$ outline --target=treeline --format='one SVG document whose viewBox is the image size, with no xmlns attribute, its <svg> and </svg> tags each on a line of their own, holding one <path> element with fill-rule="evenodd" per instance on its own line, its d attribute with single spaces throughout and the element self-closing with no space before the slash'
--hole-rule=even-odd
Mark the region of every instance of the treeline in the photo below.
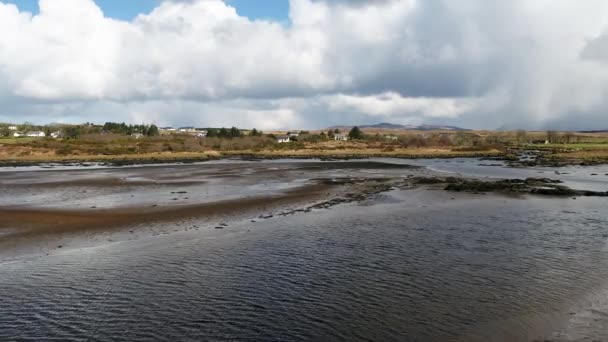
<svg viewBox="0 0 608 342">
<path fill-rule="evenodd" d="M 157 126 L 153 124 L 149 125 L 128 125 L 123 122 L 123 123 L 106 122 L 102 128 L 103 132 L 125 135 L 140 134 L 147 136 L 155 136 L 159 134 L 159 130 Z"/>
<path fill-rule="evenodd" d="M 236 127 L 229 128 L 231 129 L 223 128 L 218 129 L 214 128 L 207 129 L 207 138 L 237 138 L 245 136 L 242 131 Z M 264 136 L 263 132 L 259 131 L 255 128 L 247 135 L 255 137 L 259 136 Z"/>
</svg>

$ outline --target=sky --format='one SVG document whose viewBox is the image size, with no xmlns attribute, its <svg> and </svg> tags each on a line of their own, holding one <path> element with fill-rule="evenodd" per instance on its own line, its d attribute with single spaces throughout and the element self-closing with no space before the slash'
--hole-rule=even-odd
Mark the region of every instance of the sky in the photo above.
<svg viewBox="0 0 608 342">
<path fill-rule="evenodd" d="M 253 20 L 258 19 L 263 19 L 281 21 L 288 21 L 289 7 L 289 0 L 263 0 L 259 1 L 245 0 L 230 0 L 226 2 L 231 6 L 235 8 L 240 15 L 245 16 Z M 95 0 L 95 2 L 101 9 L 106 17 L 122 20 L 132 20 L 140 14 L 145 14 L 150 12 L 160 4 L 161 0 L 129 0 L 125 1 L 117 0 Z M 39 14 L 38 0 L 2 0 L 6 4 L 14 4 L 21 10 L 30 12 L 35 14 Z"/>
<path fill-rule="evenodd" d="M 522 0 L 500 1 L 474 0 L 173 0 L 0 0 L 0 122 L 67 123 L 122 121 L 133 123 L 155 123 L 162 126 L 235 126 L 268 130 L 298 128 L 307 129 L 386 122 L 405 124 L 444 124 L 476 129 L 556 129 L 571 130 L 608 129 L 608 2 L 604 0 Z"/>
</svg>

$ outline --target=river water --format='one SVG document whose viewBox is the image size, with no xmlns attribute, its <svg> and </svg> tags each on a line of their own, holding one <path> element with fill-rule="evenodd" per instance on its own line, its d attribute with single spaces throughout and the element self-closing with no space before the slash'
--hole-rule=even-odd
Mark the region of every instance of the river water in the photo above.
<svg viewBox="0 0 608 342">
<path fill-rule="evenodd" d="M 244 220 L 223 230 L 189 231 L 64 251 L 50 256 L 24 258 L 0 263 L 0 340 L 55 340 L 128 341 L 142 340 L 293 341 L 525 341 L 541 340 L 562 341 L 608 340 L 608 200 L 604 198 L 573 199 L 461 194 L 416 189 L 388 191 L 360 203 L 342 204 L 329 209 L 259 221 Z M 466 173 L 481 162 L 467 159 L 464 163 L 439 161 L 415 161 L 420 164 L 437 163 L 434 167 L 443 172 Z M 606 186 L 606 176 L 590 176 L 592 181 Z M 585 176 L 573 181 L 588 184 Z"/>
</svg>

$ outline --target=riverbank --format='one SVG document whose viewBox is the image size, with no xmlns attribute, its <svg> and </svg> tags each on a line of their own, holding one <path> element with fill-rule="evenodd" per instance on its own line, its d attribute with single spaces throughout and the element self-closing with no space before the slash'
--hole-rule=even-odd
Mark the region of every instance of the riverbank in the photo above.
<svg viewBox="0 0 608 342">
<path fill-rule="evenodd" d="M 502 158 L 505 154 L 498 150 L 477 151 L 473 150 L 463 150 L 444 148 L 412 148 L 408 149 L 396 149 L 392 150 L 370 149 L 317 150 L 297 149 L 266 150 L 258 151 L 251 150 L 235 151 L 173 152 L 119 155 L 74 155 L 60 156 L 52 154 L 9 156 L 0 156 L 0 167 L 36 166 L 49 164 L 66 165 L 80 165 L 87 166 L 94 163 L 103 165 L 114 166 L 178 163 L 191 163 L 230 158 L 255 159 L 303 159 L 340 160 L 382 158 L 424 159 L 441 158 Z"/>
<path fill-rule="evenodd" d="M 86 154 L 60 156 L 52 153 L 44 154 L 4 155 L 0 152 L 0 167 L 19 167 L 53 165 L 69 165 L 90 166 L 94 164 L 104 166 L 120 166 L 202 162 L 232 158 L 248 160 L 301 159 L 340 160 L 384 158 L 419 159 L 480 158 L 503 161 L 514 167 L 548 166 L 555 167 L 574 165 L 603 165 L 608 164 L 608 148 L 604 150 L 595 148 L 590 150 L 550 149 L 539 149 L 531 148 L 511 148 L 503 150 L 494 149 L 488 150 L 437 148 L 404 148 L 387 150 L 366 148 L 362 149 L 339 149 L 335 150 L 301 149 L 218 151 L 192 152 L 166 152 L 135 154 L 103 155 L 92 155 Z"/>
</svg>

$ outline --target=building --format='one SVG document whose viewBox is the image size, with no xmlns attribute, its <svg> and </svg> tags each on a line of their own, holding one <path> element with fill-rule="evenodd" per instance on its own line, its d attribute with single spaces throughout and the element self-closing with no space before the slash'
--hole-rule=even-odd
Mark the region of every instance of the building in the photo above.
<svg viewBox="0 0 608 342">
<path fill-rule="evenodd" d="M 9 126 L 8 129 L 12 131 L 16 131 L 18 129 L 17 126 Z"/>
<path fill-rule="evenodd" d="M 21 132 L 15 132 L 13 135 L 13 137 L 21 137 L 25 136 L 25 134 Z"/>
<path fill-rule="evenodd" d="M 136 139 L 140 139 L 144 137 L 144 135 L 140 133 L 134 133 L 130 135 L 132 136 L 130 137 L 134 137 Z"/>
<path fill-rule="evenodd" d="M 183 133 L 192 133 L 196 131 L 197 130 L 193 127 L 189 126 L 185 127 L 181 127 L 177 129 L 178 132 Z"/>
<path fill-rule="evenodd" d="M 393 135 L 388 135 L 384 137 L 386 138 L 385 139 L 389 141 L 398 141 L 398 137 Z"/>
<path fill-rule="evenodd" d="M 301 134 L 300 133 L 299 131 L 289 131 L 291 132 L 287 132 L 287 136 L 292 137 L 297 137 Z"/>
<path fill-rule="evenodd" d="M 198 131 L 196 134 L 196 137 L 203 138 L 207 136 L 207 131 L 203 130 L 202 131 Z"/>
<path fill-rule="evenodd" d="M 56 139 L 57 138 L 62 138 L 63 136 L 63 132 L 59 131 L 55 131 L 57 132 L 52 132 L 50 135 L 51 137 Z"/>
<path fill-rule="evenodd" d="M 44 137 L 47 135 L 44 132 L 40 131 L 30 131 L 26 133 L 25 136 L 30 137 Z"/>
<path fill-rule="evenodd" d="M 159 130 L 164 131 L 175 131 L 177 130 L 173 127 L 162 127 L 160 128 L 159 129 Z"/>
<path fill-rule="evenodd" d="M 334 140 L 339 141 L 347 141 L 349 140 L 349 136 L 346 134 L 341 134 L 339 133 L 334 135 Z"/>
<path fill-rule="evenodd" d="M 280 143 L 289 143 L 291 140 L 289 136 L 278 136 L 277 138 L 277 142 Z"/>
</svg>

